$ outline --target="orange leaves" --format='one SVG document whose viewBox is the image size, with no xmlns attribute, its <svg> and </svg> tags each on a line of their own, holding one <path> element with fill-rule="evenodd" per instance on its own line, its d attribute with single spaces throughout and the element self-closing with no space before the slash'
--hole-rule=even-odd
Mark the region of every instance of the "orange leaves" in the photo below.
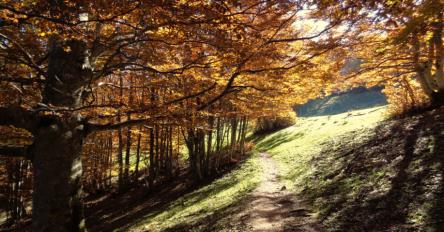
<svg viewBox="0 0 444 232">
<path fill-rule="evenodd" d="M 7 27 L 8 33 L 20 39 L 17 46 L 8 50 L 6 54 L 18 54 L 15 60 L 8 58 L 8 74 L 12 73 L 18 59 L 26 68 L 22 69 L 21 76 L 32 75 L 42 78 L 48 65 L 47 54 L 51 39 L 62 43 L 72 39 L 84 41 L 88 49 L 86 59 L 79 61 L 80 65 L 90 64 L 94 71 L 91 82 L 78 88 L 86 91 L 82 97 L 83 105 L 79 111 L 93 120 L 112 121 L 119 115 L 124 118 L 127 113 L 133 118 L 141 118 L 197 125 L 202 118 L 217 114 L 231 115 L 235 114 L 255 116 L 276 113 L 290 108 L 292 104 L 302 102 L 311 97 L 319 95 L 323 86 L 331 80 L 330 73 L 339 67 L 329 63 L 327 55 L 313 55 L 311 44 L 300 41 L 292 43 L 272 43 L 273 39 L 305 34 L 293 27 L 295 18 L 291 16 L 296 8 L 295 3 L 289 0 L 275 0 L 263 2 L 254 0 L 220 2 L 214 1 L 67 1 L 52 7 L 40 0 L 34 10 L 27 6 L 15 6 L 18 2 L 12 1 L 7 2 L 21 12 L 5 11 L 16 16 L 27 17 L 20 30 L 16 27 Z M 65 52 L 75 53 L 76 48 L 64 47 Z M 45 86 L 41 86 L 38 95 L 45 91 Z M 22 46 L 29 56 L 25 52 L 17 53 Z"/>
</svg>

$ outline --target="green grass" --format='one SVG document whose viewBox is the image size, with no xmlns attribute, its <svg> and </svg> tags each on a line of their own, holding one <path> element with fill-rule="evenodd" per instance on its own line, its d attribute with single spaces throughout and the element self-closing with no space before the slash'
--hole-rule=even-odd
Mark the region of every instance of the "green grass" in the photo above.
<svg viewBox="0 0 444 232">
<path fill-rule="evenodd" d="M 439 141 L 442 135 L 442 125 L 439 120 L 440 112 L 430 112 L 396 120 L 382 121 L 387 118 L 384 107 L 369 109 L 329 116 L 302 118 L 293 126 L 269 135 L 255 138 L 256 148 L 269 152 L 278 163 L 281 181 L 291 190 L 307 202 L 322 220 L 324 226 L 331 231 L 441 231 L 443 226 L 442 217 L 444 207 L 441 203 L 443 194 L 442 169 L 444 162 L 442 158 L 444 147 Z"/>
<path fill-rule="evenodd" d="M 133 231 L 163 231 L 172 228 L 192 225 L 202 221 L 211 216 L 215 213 L 236 204 L 255 188 L 260 181 L 262 169 L 258 163 L 258 158 L 255 153 L 252 157 L 235 170 L 210 184 L 183 196 L 171 203 L 165 208 L 147 215 L 133 227 L 128 230 Z"/>
<path fill-rule="evenodd" d="M 415 122 L 414 118 L 398 121 L 381 122 L 387 118 L 386 107 L 376 107 L 336 115 L 300 118 L 295 125 L 271 134 L 248 139 L 256 144 L 256 151 L 265 151 L 272 155 L 278 166 L 281 180 L 285 186 L 307 202 L 328 230 L 337 231 L 359 231 L 363 228 L 371 228 L 386 220 L 382 228 L 394 227 L 400 229 L 413 227 L 426 228 L 429 221 L 434 222 L 435 218 L 442 218 L 439 214 L 442 205 L 439 184 L 443 164 L 434 156 L 440 152 L 441 147 L 435 144 L 436 136 L 426 127 L 420 129 L 420 137 L 415 140 L 420 146 L 414 151 L 422 152 L 420 156 L 414 156 L 407 167 L 399 166 L 400 161 L 408 162 L 401 155 L 407 152 L 404 142 L 408 134 L 404 129 Z M 239 168 L 210 184 L 182 197 L 171 203 L 167 207 L 147 215 L 134 226 L 130 231 L 164 231 L 173 228 L 177 231 L 213 231 L 230 231 L 230 224 L 236 216 L 236 208 L 241 210 L 245 207 L 243 199 L 257 186 L 260 181 L 262 171 L 256 154 L 250 159 Z M 396 213 L 386 204 L 399 205 L 398 217 L 406 208 L 405 223 L 401 224 L 395 220 L 391 220 L 390 215 Z M 393 181 L 397 175 L 402 177 L 401 170 L 405 172 L 406 180 Z M 418 179 L 425 183 L 423 187 L 417 187 Z M 414 192 L 423 189 L 424 193 Z M 431 224 L 431 228 L 440 228 Z"/>
<path fill-rule="evenodd" d="M 341 135 L 351 131 L 372 127 L 379 121 L 385 118 L 384 107 L 370 109 L 351 112 L 337 115 L 306 118 L 299 118 L 296 125 L 266 136 L 252 138 L 256 145 L 256 150 L 269 152 L 277 162 L 281 175 L 281 179 L 287 187 L 295 191 L 301 191 L 308 185 L 313 184 L 311 176 L 320 171 L 310 164 L 312 160 L 322 150 L 323 144 L 334 139 L 338 139 Z M 166 207 L 150 213 L 136 223 L 128 231 L 164 231 L 170 229 L 193 228 L 192 231 L 201 231 L 201 226 L 208 224 L 211 218 L 217 214 L 225 214 L 231 207 L 240 205 L 242 200 L 259 184 L 262 171 L 258 161 L 257 152 L 237 169 L 208 185 L 183 196 L 172 202 Z M 358 177 L 351 177 L 339 186 L 339 191 L 352 193 L 356 186 L 364 184 Z M 224 228 L 223 224 L 229 224 L 230 216 L 217 220 L 215 228 Z M 383 174 L 374 173 L 375 177 Z M 323 161 L 328 163 L 328 159 Z M 320 206 L 323 202 L 318 202 Z"/>
<path fill-rule="evenodd" d="M 256 145 L 256 149 L 269 152 L 277 162 L 280 170 L 281 179 L 287 187 L 297 192 L 302 191 L 316 172 L 323 171 L 314 169 L 310 162 L 315 157 L 325 149 L 325 144 L 339 139 L 344 135 L 352 131 L 373 127 L 380 121 L 386 118 L 385 107 L 377 107 L 373 108 L 335 115 L 303 118 L 299 118 L 295 125 L 264 137 L 255 139 Z M 328 162 L 328 159 L 321 162 Z M 329 167 L 333 169 L 336 167 Z"/>
</svg>

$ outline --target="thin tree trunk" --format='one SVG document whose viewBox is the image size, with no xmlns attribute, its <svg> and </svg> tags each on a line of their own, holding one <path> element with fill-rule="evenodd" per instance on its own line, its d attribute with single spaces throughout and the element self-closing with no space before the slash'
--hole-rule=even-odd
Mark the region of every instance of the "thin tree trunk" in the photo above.
<svg viewBox="0 0 444 232">
<path fill-rule="evenodd" d="M 155 158 L 155 175 L 158 176 L 159 174 L 160 160 L 159 158 L 160 154 L 159 137 L 159 125 L 155 125 Z"/>
<path fill-rule="evenodd" d="M 110 149 L 109 152 L 109 158 L 108 165 L 109 163 L 108 170 L 108 176 L 107 181 L 108 179 L 108 184 L 106 185 L 111 186 L 112 184 L 112 178 L 113 160 L 113 132 L 110 133 L 109 142 Z"/>
<path fill-rule="evenodd" d="M 118 186 L 119 190 L 123 189 L 124 184 L 123 173 L 123 143 L 122 130 L 120 127 L 118 130 Z M 123 79 L 121 75 L 119 78 L 120 91 L 120 102 L 122 105 L 123 93 Z M 120 122 L 121 122 L 121 116 L 120 109 L 117 114 L 117 121 Z"/>
<path fill-rule="evenodd" d="M 149 138 L 150 142 L 149 149 L 149 161 L 150 159 L 149 168 L 149 186 L 152 187 L 154 182 L 155 175 L 155 171 L 154 166 L 155 168 L 154 159 L 154 132 L 152 127 L 150 128 L 149 129 Z"/>
<path fill-rule="evenodd" d="M 168 173 L 169 177 L 172 177 L 173 173 L 173 140 L 173 127 L 170 126 L 169 129 L 169 137 L 168 141 L 169 147 L 168 151 L 169 155 L 168 164 Z"/>
<path fill-rule="evenodd" d="M 233 157 L 233 154 L 236 158 L 236 144 L 237 126 L 237 118 L 235 117 L 231 119 L 231 154 L 232 152 L 231 157 Z"/>
<path fill-rule="evenodd" d="M 126 139 L 127 137 L 126 144 L 125 162 L 124 177 L 124 184 L 127 185 L 129 181 L 129 173 L 130 165 L 131 147 L 132 140 L 131 133 L 131 126 L 127 128 L 127 132 Z M 130 115 L 128 115 L 128 120 L 130 120 Z"/>
<path fill-rule="evenodd" d="M 212 147 L 213 137 L 212 138 L 213 132 L 214 117 L 210 115 L 209 120 L 209 127 L 207 143 L 207 149 L 205 163 L 205 174 L 208 176 L 210 176 L 210 161 L 212 154 L 212 150 L 211 152 Z"/>
<path fill-rule="evenodd" d="M 139 172 L 140 153 L 141 149 L 140 150 L 141 142 L 141 134 L 142 126 L 140 126 L 139 129 L 139 133 L 137 139 L 137 143 L 136 158 L 135 171 L 136 177 L 138 176 Z"/>
</svg>

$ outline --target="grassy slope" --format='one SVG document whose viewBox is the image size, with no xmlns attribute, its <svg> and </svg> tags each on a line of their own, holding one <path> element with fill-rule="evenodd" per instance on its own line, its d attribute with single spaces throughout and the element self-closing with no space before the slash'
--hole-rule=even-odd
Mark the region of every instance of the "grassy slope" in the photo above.
<svg viewBox="0 0 444 232">
<path fill-rule="evenodd" d="M 250 159 L 245 162 L 242 166 L 212 183 L 188 194 L 171 203 L 166 207 L 145 216 L 128 230 L 133 231 L 166 231 L 170 230 L 181 231 L 189 230 L 198 231 L 225 230 L 230 224 L 229 220 L 237 221 L 231 215 L 242 207 L 242 199 L 259 184 L 262 171 L 257 163 L 257 156 L 253 155 Z M 320 151 L 320 144 L 331 138 L 335 137 L 339 134 L 365 127 L 372 127 L 371 122 L 378 122 L 382 117 L 383 108 L 375 108 L 370 110 L 356 111 L 350 114 L 343 114 L 330 117 L 301 118 L 296 125 L 261 139 L 257 146 L 258 150 L 267 150 L 278 160 L 279 166 L 283 170 L 283 178 L 289 187 L 296 186 L 295 178 L 302 181 L 309 173 L 304 163 Z M 367 121 L 362 121 L 360 115 L 368 112 L 372 115 L 372 119 L 366 115 Z M 294 153 L 302 154 L 294 157 Z M 208 225 L 214 223 L 216 225 Z"/>
<path fill-rule="evenodd" d="M 441 231 L 444 226 L 444 201 L 444 155 L 444 108 L 399 120 L 384 120 L 384 107 L 380 107 L 332 116 L 303 118 L 294 126 L 261 138 L 256 138 L 257 148 L 268 151 L 278 161 L 282 179 L 290 189 L 313 205 L 319 216 L 329 231 Z"/>
<path fill-rule="evenodd" d="M 260 180 L 261 169 L 257 162 L 257 155 L 255 154 L 238 168 L 232 172 L 215 181 L 210 184 L 188 194 L 170 203 L 167 207 L 155 212 L 150 213 L 140 220 L 137 224 L 128 230 L 131 231 L 163 231 L 167 230 L 186 231 L 199 231 L 204 230 L 200 227 L 210 227 L 221 228 L 228 223 L 222 219 L 216 220 L 218 225 L 208 225 L 208 220 L 215 214 L 220 213 L 239 203 L 246 195 L 256 187 Z"/>
<path fill-rule="evenodd" d="M 278 163 L 282 180 L 287 187 L 313 205 L 319 217 L 329 231 L 438 231 L 444 226 L 444 170 L 444 133 L 444 109 L 399 120 L 385 120 L 385 106 L 336 115 L 306 118 L 302 118 L 292 127 L 255 139 L 257 150 L 268 151 Z M 261 170 L 257 163 L 257 156 L 253 156 L 239 168 L 210 184 L 171 202 L 168 206 L 144 216 L 129 231 L 229 231 L 239 225 L 236 216 L 245 206 L 242 201 L 259 183 Z"/>
<path fill-rule="evenodd" d="M 375 108 L 367 109 L 329 116 L 323 116 L 304 118 L 299 118 L 295 125 L 267 136 L 256 139 L 256 148 L 270 153 L 279 163 L 282 179 L 289 187 L 300 192 L 305 184 L 309 184 L 307 181 L 315 170 L 309 164 L 312 158 L 321 152 L 325 144 L 331 141 L 339 140 L 344 135 L 350 132 L 375 127 L 377 123 L 385 118 L 385 107 L 377 107 Z"/>
</svg>

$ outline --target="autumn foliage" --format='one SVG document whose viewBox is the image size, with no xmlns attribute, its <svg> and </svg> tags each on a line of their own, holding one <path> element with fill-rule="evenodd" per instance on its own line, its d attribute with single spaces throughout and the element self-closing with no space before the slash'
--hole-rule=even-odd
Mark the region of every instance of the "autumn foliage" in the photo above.
<svg viewBox="0 0 444 232">
<path fill-rule="evenodd" d="M 17 222 L 33 211 L 32 228 L 37 231 L 85 231 L 82 201 L 85 194 L 100 194 L 109 191 L 123 192 L 133 186 L 154 187 L 170 180 L 186 169 L 196 181 L 212 178 L 225 165 L 238 162 L 249 149 L 246 139 L 247 129 L 256 120 L 286 118 L 291 107 L 322 95 L 361 85 L 383 85 L 390 102 L 398 112 L 441 102 L 444 85 L 442 39 L 442 3 L 438 1 L 387 1 L 310 1 L 276 0 L 182 1 L 178 0 L 132 1 L 27 1 L 5 0 L 0 3 L 0 107 L 1 155 L 22 157 L 4 160 L 2 169 L 10 176 L 2 181 L 11 187 L 6 187 L 11 222 Z M 12 132 L 24 138 L 18 141 L 12 139 Z M 22 194 L 29 191 L 33 185 L 33 196 Z M 32 197 L 32 207 L 28 207 Z"/>
</svg>

